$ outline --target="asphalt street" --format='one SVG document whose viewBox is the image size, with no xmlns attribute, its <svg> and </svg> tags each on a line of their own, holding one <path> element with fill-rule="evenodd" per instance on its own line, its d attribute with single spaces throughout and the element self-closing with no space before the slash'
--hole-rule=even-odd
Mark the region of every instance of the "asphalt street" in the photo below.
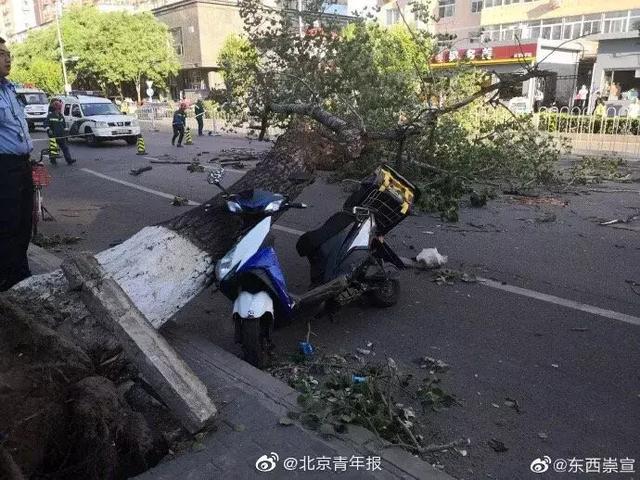
<svg viewBox="0 0 640 480">
<path fill-rule="evenodd" d="M 640 282 L 640 221 L 616 228 L 598 223 L 640 212 L 639 183 L 621 186 L 632 192 L 585 192 L 550 203 L 527 204 L 520 198 L 503 196 L 481 209 L 463 207 L 458 224 L 448 224 L 431 215 L 411 216 L 388 237 L 401 255 L 414 257 L 422 248 L 435 247 L 449 258 L 449 267 L 496 281 L 492 284 L 455 282 L 452 286 L 433 283 L 431 272 L 409 270 L 402 273 L 402 299 L 397 306 L 384 311 L 357 304 L 340 313 L 335 324 L 323 319 L 314 324 L 312 341 L 324 352 L 351 352 L 373 341 L 373 353 L 383 359 L 386 354 L 417 375 L 421 372 L 413 360 L 426 354 L 451 364 L 442 386 L 459 398 L 461 405 L 429 416 L 434 441 L 446 442 L 459 437 L 472 439 L 468 455 L 448 454 L 439 458 L 446 472 L 459 479 L 598 478 L 640 478 L 639 473 L 532 473 L 529 466 L 535 458 L 568 459 L 605 458 L 636 459 L 635 472 L 640 471 L 640 298 L 629 282 Z M 134 178 L 128 171 L 148 165 L 151 158 L 190 160 L 199 152 L 205 157 L 224 148 L 266 149 L 270 145 L 232 136 L 195 138 L 193 147 L 173 148 L 167 131 L 145 133 L 148 156 L 139 156 L 124 141 L 92 148 L 80 143 L 70 145 L 78 163 L 50 168 L 54 181 L 45 191 L 45 203 L 57 221 L 42 224 L 43 233 L 82 237 L 77 244 L 56 248 L 58 256 L 70 250 L 100 251 L 129 237 L 144 226 L 166 220 L 189 208 L 171 206 L 171 198 L 178 194 L 200 204 L 216 193 L 202 173 L 188 173 L 185 165 L 154 165 L 152 170 Z M 339 207 L 348 193 L 321 178 L 299 197 L 313 207 L 306 211 L 290 211 L 278 221 L 276 245 L 291 291 L 303 292 L 308 283 L 307 262 L 297 256 L 294 247 L 298 232 L 317 226 Z M 233 341 L 229 302 L 207 290 L 179 313 L 174 323 L 198 332 L 233 353 L 240 353 Z M 276 333 L 275 341 L 280 351 L 291 351 L 306 334 L 306 325 L 296 323 Z M 504 443 L 508 451 L 497 453 L 486 443 L 494 438 Z M 244 173 L 229 170 L 224 181 L 230 185 Z M 519 401 L 520 413 L 504 405 L 506 397 Z"/>
</svg>

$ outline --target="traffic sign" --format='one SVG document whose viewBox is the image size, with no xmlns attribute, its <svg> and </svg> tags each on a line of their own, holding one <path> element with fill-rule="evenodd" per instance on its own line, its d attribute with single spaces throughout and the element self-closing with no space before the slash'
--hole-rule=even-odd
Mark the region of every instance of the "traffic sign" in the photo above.
<svg viewBox="0 0 640 480">
<path fill-rule="evenodd" d="M 146 93 L 148 97 L 152 97 L 154 93 L 154 90 L 152 88 L 148 88 L 146 91 Z"/>
</svg>

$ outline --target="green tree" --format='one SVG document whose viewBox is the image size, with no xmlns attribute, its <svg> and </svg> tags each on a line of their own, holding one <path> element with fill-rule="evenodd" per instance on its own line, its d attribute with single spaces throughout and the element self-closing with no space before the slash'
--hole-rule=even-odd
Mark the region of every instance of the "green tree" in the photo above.
<svg viewBox="0 0 640 480">
<path fill-rule="evenodd" d="M 224 106 L 226 110 L 231 110 L 245 102 L 252 86 L 255 83 L 258 72 L 258 54 L 256 50 L 246 38 L 235 34 L 227 36 L 218 56 L 218 63 L 222 68 L 222 75 L 224 82 L 227 95 L 227 100 Z"/>
<path fill-rule="evenodd" d="M 48 94 L 54 94 L 62 91 L 64 87 L 63 77 L 61 69 L 60 63 L 46 58 L 35 58 L 26 70 L 23 65 L 12 68 L 11 79 L 16 82 L 36 85 Z"/>
<path fill-rule="evenodd" d="M 120 12 L 101 12 L 92 7 L 83 7 L 66 12 L 61 21 L 61 30 L 67 59 L 72 60 L 67 64 L 69 80 L 78 86 L 88 88 L 97 87 L 106 92 L 115 92 L 122 94 L 123 86 L 129 84 L 135 87 L 140 102 L 143 80 L 152 80 L 160 88 L 165 87 L 168 76 L 177 74 L 179 63 L 171 42 L 171 37 L 165 24 L 158 21 L 149 13 L 135 14 Z M 62 90 L 62 74 L 60 65 L 56 72 L 51 63 L 60 64 L 59 48 L 54 25 L 30 34 L 24 42 L 13 47 L 16 56 L 14 78 L 30 78 L 41 87 L 47 87 L 50 93 L 56 93 Z M 50 68 L 44 72 L 44 65 Z"/>
</svg>

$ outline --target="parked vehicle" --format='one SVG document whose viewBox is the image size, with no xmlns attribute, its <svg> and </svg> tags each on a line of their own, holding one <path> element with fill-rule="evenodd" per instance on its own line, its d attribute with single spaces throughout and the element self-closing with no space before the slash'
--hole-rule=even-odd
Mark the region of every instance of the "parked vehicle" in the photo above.
<svg viewBox="0 0 640 480">
<path fill-rule="evenodd" d="M 19 87 L 16 88 L 16 93 L 18 98 L 24 105 L 25 116 L 28 124 L 29 131 L 33 131 L 37 127 L 45 128 L 48 114 L 48 108 L 49 102 L 47 96 L 44 91 L 35 88 Z"/>
<path fill-rule="evenodd" d="M 229 212 L 258 221 L 216 265 L 215 273 L 219 290 L 233 302 L 233 316 L 236 342 L 241 343 L 247 361 L 258 367 L 266 366 L 273 347 L 271 337 L 273 329 L 289 322 L 300 312 L 314 310 L 312 314 L 333 314 L 341 307 L 366 294 L 375 306 L 388 307 L 397 303 L 400 291 L 399 270 L 405 267 L 383 236 L 407 216 L 418 194 L 416 187 L 388 166 L 383 166 L 359 184 L 359 189 L 348 198 L 342 211 L 335 213 L 319 228 L 301 236 L 296 246 L 298 253 L 309 260 L 311 277 L 311 289 L 298 297 L 289 291 L 275 251 L 268 241 L 271 224 L 271 215 L 293 208 L 307 208 L 306 204 L 291 202 L 283 195 L 257 189 L 230 195 L 221 185 L 222 168 L 209 174 L 209 182 L 222 189 Z"/>
<path fill-rule="evenodd" d="M 85 138 L 88 144 L 95 145 L 102 141 L 109 140 L 124 140 L 130 145 L 135 145 L 141 132 L 139 122 L 135 117 L 122 114 L 116 105 L 106 98 L 102 97 L 83 95 L 73 95 L 69 96 L 55 96 L 51 101 L 60 100 L 63 104 L 63 114 L 65 118 L 66 130 L 70 136 L 77 135 L 81 138 Z"/>
</svg>

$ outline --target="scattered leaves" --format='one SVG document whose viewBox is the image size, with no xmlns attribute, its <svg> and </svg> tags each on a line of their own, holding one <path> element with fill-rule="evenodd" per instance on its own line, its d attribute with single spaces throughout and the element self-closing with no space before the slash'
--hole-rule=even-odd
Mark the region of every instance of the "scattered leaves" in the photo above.
<svg viewBox="0 0 640 480">
<path fill-rule="evenodd" d="M 294 420 L 288 417 L 281 417 L 279 420 L 279 424 L 283 426 L 290 426 L 294 424 Z"/>
<path fill-rule="evenodd" d="M 174 196 L 174 198 L 171 203 L 174 206 L 187 206 L 189 203 L 188 199 L 184 197 L 180 196 Z"/>
</svg>

